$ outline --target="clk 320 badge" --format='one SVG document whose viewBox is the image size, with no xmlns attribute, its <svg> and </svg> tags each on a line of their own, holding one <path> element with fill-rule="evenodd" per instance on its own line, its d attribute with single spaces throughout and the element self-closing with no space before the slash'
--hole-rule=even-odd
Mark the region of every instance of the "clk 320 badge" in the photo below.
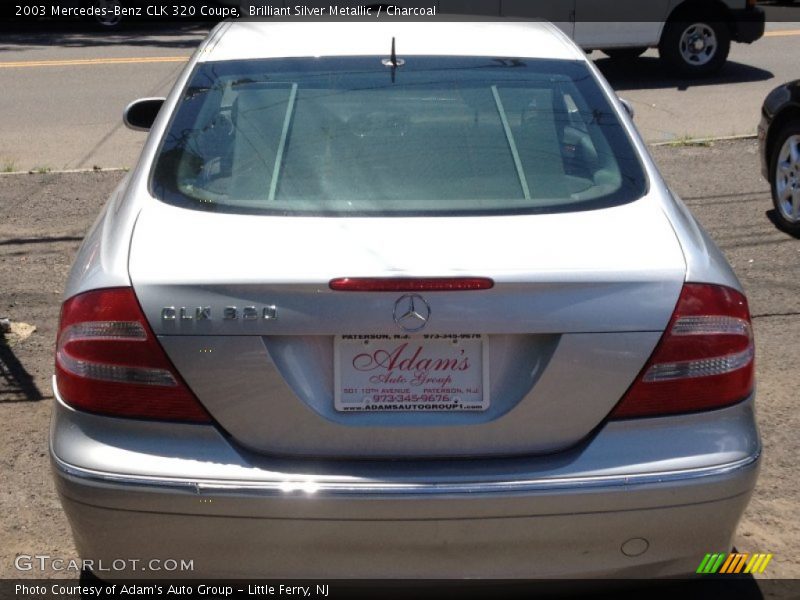
<svg viewBox="0 0 800 600">
<path fill-rule="evenodd" d="M 272 305 L 261 308 L 254 306 L 247 306 L 240 308 L 233 306 L 227 306 L 222 309 L 222 320 L 237 320 L 240 318 L 247 321 L 264 320 L 275 320 L 278 318 L 277 307 Z M 161 309 L 161 317 L 162 321 L 190 321 L 194 320 L 199 321 L 212 320 L 215 312 L 210 306 L 186 307 L 182 307 L 168 306 Z"/>
</svg>

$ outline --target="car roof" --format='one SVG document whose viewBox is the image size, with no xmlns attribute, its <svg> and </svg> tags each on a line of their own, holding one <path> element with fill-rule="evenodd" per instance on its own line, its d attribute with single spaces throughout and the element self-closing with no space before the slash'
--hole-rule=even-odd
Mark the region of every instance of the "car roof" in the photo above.
<svg viewBox="0 0 800 600">
<path fill-rule="evenodd" d="M 396 38 L 397 55 L 427 55 L 517 57 L 574 60 L 586 60 L 585 54 L 576 46 L 554 25 L 543 21 L 435 22 L 327 22 L 294 20 L 290 22 L 274 21 L 237 21 L 222 25 L 213 34 L 196 59 L 202 62 L 265 58 L 336 56 L 362 56 L 389 55 L 392 37 Z"/>
</svg>

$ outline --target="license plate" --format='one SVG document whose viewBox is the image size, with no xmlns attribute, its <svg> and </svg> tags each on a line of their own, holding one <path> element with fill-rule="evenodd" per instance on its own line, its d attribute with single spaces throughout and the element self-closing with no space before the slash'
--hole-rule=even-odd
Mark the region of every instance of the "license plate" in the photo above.
<svg viewBox="0 0 800 600">
<path fill-rule="evenodd" d="M 446 412 L 485 411 L 489 406 L 489 384 L 486 336 L 475 334 L 431 335 L 348 335 L 337 336 L 334 343 L 334 358 L 335 410 L 342 412 Z"/>
</svg>

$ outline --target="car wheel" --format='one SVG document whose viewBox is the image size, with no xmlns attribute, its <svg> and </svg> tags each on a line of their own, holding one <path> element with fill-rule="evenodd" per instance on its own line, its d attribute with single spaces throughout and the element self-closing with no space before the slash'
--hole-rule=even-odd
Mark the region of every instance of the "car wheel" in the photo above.
<svg viewBox="0 0 800 600">
<path fill-rule="evenodd" d="M 647 49 L 647 47 L 632 47 L 630 48 L 616 48 L 604 49 L 602 50 L 609 58 L 617 60 L 632 60 L 637 58 L 643 54 Z"/>
<path fill-rule="evenodd" d="M 800 120 L 792 120 L 780 130 L 770 152 L 770 180 L 773 202 L 779 224 L 784 230 L 794 235 L 800 235 Z"/>
<path fill-rule="evenodd" d="M 699 21 L 669 21 L 666 26 L 659 45 L 659 52 L 661 57 L 670 67 L 681 75 L 693 77 L 709 75 L 719 70 L 727 59 L 730 48 L 730 32 L 727 25 L 723 22 Z"/>
</svg>

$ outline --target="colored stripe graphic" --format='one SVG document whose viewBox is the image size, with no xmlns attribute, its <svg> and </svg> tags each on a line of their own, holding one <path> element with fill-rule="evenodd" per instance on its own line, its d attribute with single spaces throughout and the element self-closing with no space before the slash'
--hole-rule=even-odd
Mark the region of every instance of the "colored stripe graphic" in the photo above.
<svg viewBox="0 0 800 600">
<path fill-rule="evenodd" d="M 735 569 L 732 568 L 731 573 L 740 573 L 746 562 L 749 554 L 745 553 L 740 555 L 740 559 L 736 563 Z"/>
<path fill-rule="evenodd" d="M 750 570 L 745 569 L 745 573 L 763 573 L 769 563 L 772 559 L 772 554 L 754 554 L 752 558 L 759 557 L 754 563 L 751 559 L 752 566 L 748 565 L 747 566 Z"/>
<path fill-rule="evenodd" d="M 729 574 L 734 573 L 739 573 L 744 566 L 749 554 L 734 553 L 729 555 L 729 557 L 725 564 L 720 571 L 720 573 L 725 573 Z"/>
<path fill-rule="evenodd" d="M 717 573 L 726 558 L 726 553 L 716 553 L 711 555 L 707 554 L 697 571 L 697 573 L 710 574 Z"/>
<path fill-rule="evenodd" d="M 707 574 L 710 573 L 715 572 L 715 570 L 712 571 L 720 555 L 718 554 L 711 554 L 709 559 L 701 573 Z"/>
<path fill-rule="evenodd" d="M 720 553 L 718 558 L 716 562 L 713 566 L 710 572 L 711 573 L 717 573 L 719 569 L 724 561 L 726 557 L 726 553 Z"/>
<path fill-rule="evenodd" d="M 752 572 L 753 568 L 758 566 L 762 559 L 763 555 L 759 554 L 753 554 L 744 571 L 744 573 L 748 574 Z"/>
<path fill-rule="evenodd" d="M 731 567 L 732 563 L 734 563 L 738 557 L 738 554 L 730 554 L 725 561 L 720 569 L 720 573 L 724 573 L 728 572 Z"/>
<path fill-rule="evenodd" d="M 773 556 L 773 554 L 767 554 L 764 560 L 761 564 L 759 571 L 759 573 L 763 573 L 766 568 L 767 564 L 769 563 Z"/>
<path fill-rule="evenodd" d="M 712 554 L 706 554 L 695 572 L 701 574 L 716 574 L 763 573 L 774 554 L 756 553 L 752 555 L 748 553 L 716 553 Z"/>
<path fill-rule="evenodd" d="M 774 554 L 754 554 L 743 573 L 763 573 Z"/>
<path fill-rule="evenodd" d="M 705 568 L 711 557 L 711 554 L 706 554 L 696 571 L 696 573 L 700 574 L 705 572 Z"/>
</svg>

